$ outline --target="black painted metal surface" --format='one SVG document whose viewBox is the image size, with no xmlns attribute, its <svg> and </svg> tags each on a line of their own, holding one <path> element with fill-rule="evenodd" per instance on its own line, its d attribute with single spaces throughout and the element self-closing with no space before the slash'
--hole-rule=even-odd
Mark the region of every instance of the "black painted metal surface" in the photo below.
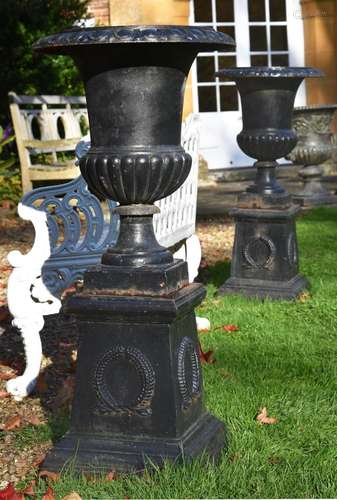
<svg viewBox="0 0 337 500">
<path fill-rule="evenodd" d="M 81 70 L 85 84 L 88 107 L 92 147 L 79 165 L 91 191 L 100 197 L 116 200 L 121 204 L 116 210 L 122 220 L 118 241 L 102 256 L 102 265 L 85 274 L 83 289 L 68 300 L 64 308 L 77 316 L 81 336 L 78 358 L 77 378 L 70 430 L 49 454 L 43 466 L 49 470 L 60 470 L 68 459 L 76 471 L 100 471 L 113 469 L 125 472 L 143 470 L 148 459 L 160 466 L 165 459 L 177 460 L 190 459 L 206 451 L 216 460 L 225 444 L 225 426 L 206 411 L 203 404 L 202 378 L 199 360 L 194 308 L 202 301 L 205 291 L 200 284 L 188 284 L 187 264 L 181 261 L 174 261 L 170 252 L 158 244 L 153 233 L 152 216 L 158 210 L 152 203 L 179 189 L 190 171 L 191 159 L 180 145 L 181 122 L 184 87 L 191 64 L 199 51 L 220 49 L 234 42 L 228 37 L 211 29 L 175 26 L 143 27 L 136 26 L 74 30 L 44 38 L 35 45 L 35 49 L 49 53 L 71 54 Z"/>
<path fill-rule="evenodd" d="M 295 217 L 298 210 L 292 203 L 291 197 L 277 181 L 275 173 L 278 158 L 284 157 L 294 148 L 297 138 L 291 124 L 294 101 L 298 87 L 304 78 L 322 76 L 321 72 L 312 68 L 282 68 L 253 67 L 249 68 L 234 68 L 218 72 L 217 76 L 227 77 L 235 81 L 240 94 L 242 107 L 243 128 L 236 138 L 241 149 L 248 155 L 256 159 L 257 172 L 254 184 L 247 188 L 246 192 L 239 196 L 238 207 L 231 212 L 236 224 L 236 228 L 230 277 L 220 289 L 219 294 L 236 293 L 263 298 L 282 299 L 293 299 L 308 285 L 307 280 L 298 274 L 298 251 L 296 234 Z"/>
</svg>

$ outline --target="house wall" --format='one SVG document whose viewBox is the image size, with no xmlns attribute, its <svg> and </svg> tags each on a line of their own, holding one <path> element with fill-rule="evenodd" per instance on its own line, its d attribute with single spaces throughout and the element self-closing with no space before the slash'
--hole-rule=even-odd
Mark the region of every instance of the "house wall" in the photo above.
<svg viewBox="0 0 337 500">
<path fill-rule="evenodd" d="M 308 79 L 306 83 L 308 104 L 328 104 L 337 102 L 337 0 L 301 0 L 303 23 L 304 21 L 305 59 L 306 65 L 323 69 L 326 78 Z"/>
<path fill-rule="evenodd" d="M 88 11 L 91 16 L 95 18 L 97 26 L 98 25 L 109 25 L 110 23 L 110 11 L 109 0 L 90 0 L 88 8 Z"/>
<path fill-rule="evenodd" d="M 89 4 L 89 10 L 92 14 L 101 24 L 110 25 L 164 24 L 185 25 L 189 25 L 189 0 L 91 0 Z M 184 106 L 184 117 L 193 111 L 192 95 L 191 76 L 189 76 L 186 88 Z"/>
</svg>

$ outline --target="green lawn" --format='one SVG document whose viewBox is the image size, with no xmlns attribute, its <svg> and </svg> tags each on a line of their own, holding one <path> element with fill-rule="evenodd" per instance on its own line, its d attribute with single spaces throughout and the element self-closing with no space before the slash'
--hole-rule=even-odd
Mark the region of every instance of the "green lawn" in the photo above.
<svg viewBox="0 0 337 500">
<path fill-rule="evenodd" d="M 200 462 L 178 467 L 167 466 L 164 470 L 140 477 L 121 478 L 110 482 L 104 481 L 89 482 L 84 479 L 75 479 L 67 474 L 52 487 L 59 498 L 74 490 L 86 498 L 231 498 L 337 497 L 337 262 L 337 209 L 318 209 L 301 217 L 298 223 L 298 232 L 302 273 L 311 281 L 311 298 L 291 303 L 283 302 L 260 302 L 237 297 L 213 298 L 218 286 L 224 281 L 228 272 L 228 265 L 217 265 L 212 270 L 207 299 L 198 312 L 211 320 L 213 331 L 200 336 L 204 350 L 213 349 L 217 363 L 204 367 L 204 380 L 207 406 L 211 412 L 226 423 L 230 434 L 230 448 L 224 452 L 219 465 L 215 467 Z M 270 415 L 280 419 L 277 425 L 261 426 L 254 419 L 261 406 L 266 406 Z M 239 325 L 239 332 L 227 332 L 215 328 L 228 323 Z M 40 481 L 41 493 L 44 483 Z"/>
</svg>

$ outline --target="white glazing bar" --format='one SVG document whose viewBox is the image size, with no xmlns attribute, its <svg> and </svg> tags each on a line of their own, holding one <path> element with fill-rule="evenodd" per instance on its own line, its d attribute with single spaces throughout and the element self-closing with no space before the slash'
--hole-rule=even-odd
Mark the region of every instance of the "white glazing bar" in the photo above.
<svg viewBox="0 0 337 500">
<path fill-rule="evenodd" d="M 271 55 L 271 34 L 270 19 L 270 15 L 269 0 L 265 0 L 265 5 L 266 25 L 266 31 L 267 41 L 268 61 L 268 66 L 272 66 Z"/>
<path fill-rule="evenodd" d="M 212 16 L 213 28 L 216 29 L 217 27 L 216 6 L 216 0 L 212 0 Z M 220 91 L 217 82 L 218 78 L 215 79 L 216 83 L 216 106 L 218 113 L 220 110 Z M 213 57 L 214 57 L 214 61 L 215 71 L 217 72 L 219 69 L 218 53 L 219 52 L 215 51 Z"/>
<path fill-rule="evenodd" d="M 304 53 L 304 33 L 302 13 L 300 0 L 286 0 L 287 33 L 288 33 L 289 66 L 305 66 Z M 295 101 L 295 106 L 302 106 L 306 105 L 306 91 L 305 82 L 303 82 L 298 90 Z"/>
<path fill-rule="evenodd" d="M 250 66 L 250 44 L 249 27 L 248 8 L 248 4 L 247 0 L 234 0 L 234 8 L 235 30 L 236 52 L 237 62 L 237 66 Z"/>
<path fill-rule="evenodd" d="M 197 67 L 196 58 L 192 65 L 191 71 L 192 79 L 192 96 L 193 108 L 193 112 L 198 113 L 199 111 L 198 91 L 197 82 Z M 196 24 L 195 21 L 194 0 L 189 0 L 189 25 L 193 25 Z"/>
</svg>

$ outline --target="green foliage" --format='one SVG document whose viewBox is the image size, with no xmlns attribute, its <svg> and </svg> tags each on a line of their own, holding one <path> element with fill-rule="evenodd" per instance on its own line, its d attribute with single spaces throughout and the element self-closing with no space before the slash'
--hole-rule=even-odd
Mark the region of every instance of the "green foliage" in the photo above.
<svg viewBox="0 0 337 500">
<path fill-rule="evenodd" d="M 77 71 L 72 60 L 65 56 L 49 56 L 35 55 L 32 50 L 32 45 L 41 37 L 71 27 L 75 21 L 87 17 L 87 0 L 0 0 L 0 44 L 1 66 L 0 93 L 0 123 L 9 123 L 8 99 L 7 94 L 11 90 L 17 93 L 38 94 L 62 94 L 69 95 L 83 94 L 83 88 Z"/>
<path fill-rule="evenodd" d="M 0 125 L 0 201 L 10 201 L 16 205 L 22 196 L 20 172 L 17 155 L 7 147 L 15 140 L 15 136 L 10 134 L 6 128 L 5 132 Z"/>
</svg>

